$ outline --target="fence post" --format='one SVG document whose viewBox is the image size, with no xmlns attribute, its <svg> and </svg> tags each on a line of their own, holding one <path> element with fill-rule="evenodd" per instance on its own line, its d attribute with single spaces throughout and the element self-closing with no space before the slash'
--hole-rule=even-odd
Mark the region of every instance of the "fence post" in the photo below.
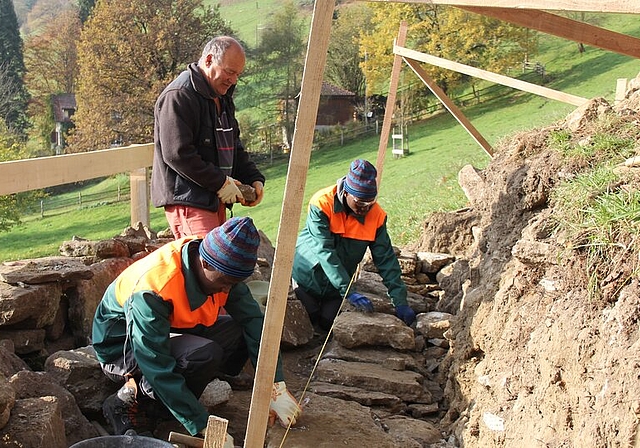
<svg viewBox="0 0 640 448">
<path fill-rule="evenodd" d="M 150 224 L 150 211 L 149 188 L 149 170 L 146 168 L 140 168 L 130 172 L 130 189 L 131 225 L 134 226 L 139 222 L 148 227 Z"/>
<path fill-rule="evenodd" d="M 626 78 L 619 78 L 617 79 L 615 95 L 614 104 L 618 104 L 620 102 L 625 98 L 628 85 L 628 79 Z"/>
<path fill-rule="evenodd" d="M 44 216 L 44 200 L 41 200 L 40 203 L 40 208 L 41 218 L 45 217 Z"/>
</svg>

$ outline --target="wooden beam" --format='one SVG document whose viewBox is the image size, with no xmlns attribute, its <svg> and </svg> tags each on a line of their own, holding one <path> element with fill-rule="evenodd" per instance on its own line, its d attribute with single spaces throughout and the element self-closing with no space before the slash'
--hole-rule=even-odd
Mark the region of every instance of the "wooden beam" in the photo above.
<svg viewBox="0 0 640 448">
<path fill-rule="evenodd" d="M 299 106 L 283 199 L 271 278 L 268 294 L 264 325 L 261 340 L 245 440 L 245 448 L 263 448 L 269 412 L 269 404 L 272 391 L 283 326 L 299 224 L 319 102 L 335 3 L 335 0 L 316 0 L 313 14 L 301 87 Z"/>
<path fill-rule="evenodd" d="M 390 85 L 385 108 L 385 113 L 382 126 L 376 163 L 377 173 L 377 181 L 378 189 L 380 188 L 382 175 L 391 126 L 395 108 L 397 91 L 402 64 L 402 57 L 398 55 L 394 55 L 394 60 L 391 74 Z M 408 26 L 406 21 L 402 21 L 399 28 L 398 36 L 394 45 L 404 46 L 406 41 Z"/>
<path fill-rule="evenodd" d="M 455 71 L 503 85 L 538 95 L 543 97 L 578 106 L 587 101 L 587 99 L 574 95 L 558 91 L 502 75 L 469 66 L 445 59 L 405 48 L 394 46 L 394 53 L 401 55 L 406 59 L 410 59 L 423 62 L 443 68 Z"/>
<path fill-rule="evenodd" d="M 606 50 L 640 59 L 640 39 L 623 34 L 611 31 L 592 25 L 542 11 L 534 10 L 483 7 L 461 6 L 464 10 L 506 21 L 525 27 Z"/>
<path fill-rule="evenodd" d="M 565 11 L 600 12 L 609 13 L 640 13 L 640 3 L 636 0 L 369 0 L 387 3 L 391 1 L 401 3 L 413 3 L 433 5 L 472 6 L 485 7 L 489 1 L 492 7 L 498 7 L 522 9 L 535 9 Z"/>
<path fill-rule="evenodd" d="M 466 117 L 462 112 L 435 82 L 417 62 L 413 60 L 405 58 L 405 62 L 411 67 L 416 74 L 443 104 L 456 119 L 489 156 L 493 158 L 493 151 L 491 146 L 481 134 Z"/>
<path fill-rule="evenodd" d="M 89 152 L 4 162 L 0 162 L 0 195 L 5 195 L 33 190 L 111 175 L 121 172 L 127 172 L 152 166 L 154 144 L 144 144 Z M 117 166 L 118 172 L 114 171 Z"/>
</svg>

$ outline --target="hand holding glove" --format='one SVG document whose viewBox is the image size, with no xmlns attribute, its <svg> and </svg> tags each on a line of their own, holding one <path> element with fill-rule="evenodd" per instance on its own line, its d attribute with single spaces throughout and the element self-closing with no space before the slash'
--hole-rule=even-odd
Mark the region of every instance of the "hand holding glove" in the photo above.
<svg viewBox="0 0 640 448">
<path fill-rule="evenodd" d="M 416 317 L 415 313 L 409 305 L 398 305 L 396 308 L 396 316 L 402 320 L 403 320 L 406 325 L 409 326 L 414 322 Z"/>
<path fill-rule="evenodd" d="M 226 204 L 230 204 L 238 202 L 244 199 L 237 185 L 240 182 L 227 175 L 225 182 L 222 187 L 218 190 L 217 194 L 220 200 L 221 201 Z"/>
<path fill-rule="evenodd" d="M 269 417 L 269 424 L 272 425 L 275 423 L 276 417 L 282 426 L 286 428 L 290 425 L 294 425 L 297 419 L 300 415 L 302 411 L 296 400 L 288 391 L 284 381 L 274 383 L 270 402 Z"/>
<path fill-rule="evenodd" d="M 373 305 L 369 299 L 365 296 L 356 292 L 354 292 L 348 295 L 347 299 L 357 310 L 367 312 L 373 312 L 374 310 Z"/>
</svg>

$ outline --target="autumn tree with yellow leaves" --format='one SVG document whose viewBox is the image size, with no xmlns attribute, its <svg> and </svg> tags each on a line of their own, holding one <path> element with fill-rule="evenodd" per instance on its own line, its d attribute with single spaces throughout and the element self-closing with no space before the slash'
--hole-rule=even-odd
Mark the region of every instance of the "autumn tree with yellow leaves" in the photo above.
<svg viewBox="0 0 640 448">
<path fill-rule="evenodd" d="M 109 146 L 151 142 L 153 138 L 153 108 L 156 98 L 165 86 L 191 62 L 197 61 L 206 42 L 218 34 L 232 34 L 232 30 L 222 18 L 217 7 L 205 7 L 201 0 L 98 0 L 82 31 L 78 48 L 79 76 L 76 91 L 77 112 L 74 116 L 76 127 L 69 139 L 70 151 L 74 152 L 108 148 Z"/>
<path fill-rule="evenodd" d="M 367 64 L 361 64 L 367 80 L 368 93 L 386 92 L 393 63 L 393 43 L 397 36 L 400 23 L 407 20 L 408 28 L 406 47 L 422 52 L 468 65 L 499 73 L 508 73 L 509 69 L 519 67 L 527 54 L 532 54 L 537 48 L 537 37 L 531 30 L 449 6 L 379 3 L 370 5 L 373 11 L 372 27 L 361 35 L 361 54 L 367 53 Z M 425 71 L 445 92 L 452 91 L 471 80 L 456 72 L 429 65 L 423 64 Z"/>
</svg>

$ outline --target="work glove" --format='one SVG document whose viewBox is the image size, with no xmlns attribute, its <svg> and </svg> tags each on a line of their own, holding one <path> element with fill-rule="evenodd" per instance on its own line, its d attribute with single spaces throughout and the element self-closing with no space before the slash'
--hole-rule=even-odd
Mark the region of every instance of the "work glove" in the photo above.
<svg viewBox="0 0 640 448">
<path fill-rule="evenodd" d="M 272 426 L 277 418 L 282 427 L 286 428 L 295 424 L 302 411 L 296 400 L 287 389 L 284 381 L 274 383 L 270 401 L 269 418 L 269 424 Z"/>
<path fill-rule="evenodd" d="M 218 190 L 217 195 L 222 202 L 226 204 L 232 204 L 240 201 L 243 197 L 237 185 L 240 182 L 227 175 L 225 182 L 222 187 Z"/>
<path fill-rule="evenodd" d="M 402 320 L 403 320 L 406 325 L 409 326 L 414 322 L 416 317 L 415 313 L 409 305 L 397 305 L 396 308 L 396 316 Z"/>
<path fill-rule="evenodd" d="M 373 312 L 374 310 L 373 305 L 369 299 L 365 296 L 356 292 L 352 292 L 354 293 L 349 294 L 347 298 L 348 300 L 357 310 L 367 312 Z"/>
</svg>

